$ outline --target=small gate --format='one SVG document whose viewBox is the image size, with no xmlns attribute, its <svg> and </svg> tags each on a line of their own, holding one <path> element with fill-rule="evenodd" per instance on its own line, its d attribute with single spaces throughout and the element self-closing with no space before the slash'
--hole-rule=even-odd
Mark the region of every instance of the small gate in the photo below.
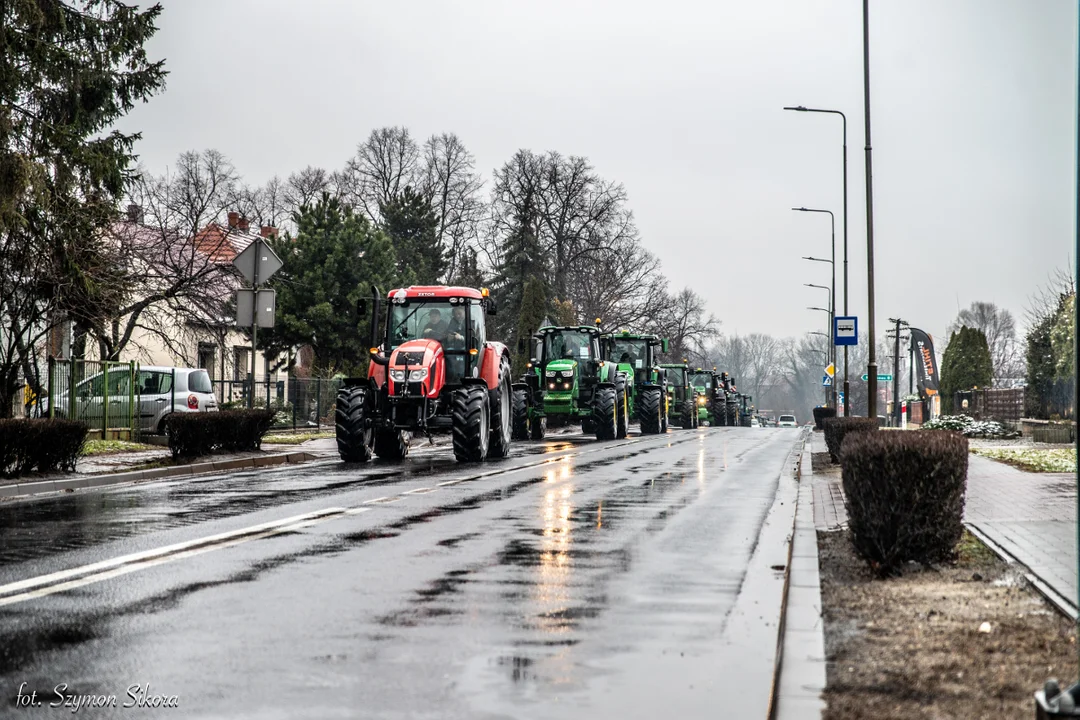
<svg viewBox="0 0 1080 720">
<path fill-rule="evenodd" d="M 137 364 L 129 362 L 73 360 L 67 361 L 50 359 L 48 373 L 48 400 L 41 412 L 51 418 L 66 418 L 83 421 L 91 428 L 91 434 L 106 439 L 134 439 L 138 433 L 137 419 L 140 400 Z"/>
</svg>

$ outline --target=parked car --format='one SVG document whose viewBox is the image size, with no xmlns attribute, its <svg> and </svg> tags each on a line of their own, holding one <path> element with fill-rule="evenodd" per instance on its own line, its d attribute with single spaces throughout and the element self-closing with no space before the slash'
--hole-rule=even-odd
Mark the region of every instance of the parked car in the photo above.
<svg viewBox="0 0 1080 720">
<path fill-rule="evenodd" d="M 777 426 L 782 428 L 787 427 L 793 428 L 797 427 L 797 423 L 795 415 L 780 415 Z"/>
<path fill-rule="evenodd" d="M 208 372 L 204 369 L 157 366 L 139 367 L 137 374 L 137 388 L 130 388 L 131 373 L 118 368 L 109 371 L 107 393 L 110 418 L 122 417 L 133 411 L 139 428 L 142 432 L 164 434 L 166 417 L 173 412 L 213 412 L 219 409 Z M 93 428 L 100 428 L 104 419 L 105 373 L 97 373 L 76 384 L 74 417 L 87 422 Z M 70 395 L 65 390 L 55 397 L 57 417 L 67 417 L 71 410 Z M 131 409 L 132 397 L 136 405 Z M 110 426 L 118 426 L 110 419 Z M 47 402 L 43 411 L 47 413 Z"/>
</svg>

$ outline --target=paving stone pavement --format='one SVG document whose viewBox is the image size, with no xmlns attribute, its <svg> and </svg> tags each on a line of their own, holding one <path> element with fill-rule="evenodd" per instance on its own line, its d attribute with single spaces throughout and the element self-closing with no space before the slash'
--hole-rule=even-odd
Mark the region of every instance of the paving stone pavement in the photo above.
<svg viewBox="0 0 1080 720">
<path fill-rule="evenodd" d="M 1026 472 L 1005 464 L 975 455 L 970 455 L 965 513 L 965 523 L 984 535 L 1023 565 L 1077 610 L 1077 480 L 1073 474 Z M 846 528 L 847 519 L 840 476 L 837 471 L 815 472 L 813 486 L 815 528 L 821 532 Z M 825 452 L 824 441 L 816 432 L 811 443 L 814 452 Z"/>
</svg>

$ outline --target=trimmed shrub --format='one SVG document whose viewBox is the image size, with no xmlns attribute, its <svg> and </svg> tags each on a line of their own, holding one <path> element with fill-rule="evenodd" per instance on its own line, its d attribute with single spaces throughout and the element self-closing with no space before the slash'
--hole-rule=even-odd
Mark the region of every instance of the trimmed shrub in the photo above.
<svg viewBox="0 0 1080 720">
<path fill-rule="evenodd" d="M 950 430 L 913 432 L 849 433 L 842 444 L 843 469 L 842 475 L 849 526 L 855 548 L 880 575 L 893 574 L 905 561 L 934 562 L 950 558 L 962 534 L 968 462 L 968 441 Z"/>
<path fill-rule="evenodd" d="M 170 449 L 174 458 L 206 455 L 218 451 L 239 451 L 256 450 L 260 448 L 262 439 L 273 423 L 275 411 L 264 409 L 232 410 L 204 413 L 174 413 L 167 417 L 166 426 Z"/>
<path fill-rule="evenodd" d="M 838 464 L 841 460 L 841 449 L 844 438 L 849 434 L 876 431 L 878 427 L 877 419 L 858 417 L 824 418 L 823 423 L 825 440 L 832 462 Z"/>
<path fill-rule="evenodd" d="M 51 472 L 59 470 L 70 472 L 74 471 L 87 437 L 88 427 L 85 423 L 63 419 L 0 419 L 0 474 L 9 478 L 19 477 L 36 469 L 41 472 Z"/>
<path fill-rule="evenodd" d="M 823 430 L 823 423 L 825 419 L 836 417 L 836 409 L 829 407 L 813 407 L 813 414 L 815 422 L 815 428 L 819 430 Z"/>
</svg>

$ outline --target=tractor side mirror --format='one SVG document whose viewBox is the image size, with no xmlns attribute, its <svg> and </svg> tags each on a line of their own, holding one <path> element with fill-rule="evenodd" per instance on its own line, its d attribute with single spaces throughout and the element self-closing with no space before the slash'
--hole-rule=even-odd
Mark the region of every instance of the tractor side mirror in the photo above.
<svg viewBox="0 0 1080 720">
<path fill-rule="evenodd" d="M 670 345 L 668 339 L 664 338 L 665 339 L 661 339 L 661 348 L 663 353 L 668 353 Z"/>
<path fill-rule="evenodd" d="M 367 301 L 365 298 L 361 298 L 356 301 L 356 312 L 358 317 L 363 317 L 367 312 Z"/>
<path fill-rule="evenodd" d="M 497 313 L 497 307 L 495 302 L 493 298 L 488 297 L 486 301 L 486 312 L 488 315 L 495 316 Z"/>
</svg>

